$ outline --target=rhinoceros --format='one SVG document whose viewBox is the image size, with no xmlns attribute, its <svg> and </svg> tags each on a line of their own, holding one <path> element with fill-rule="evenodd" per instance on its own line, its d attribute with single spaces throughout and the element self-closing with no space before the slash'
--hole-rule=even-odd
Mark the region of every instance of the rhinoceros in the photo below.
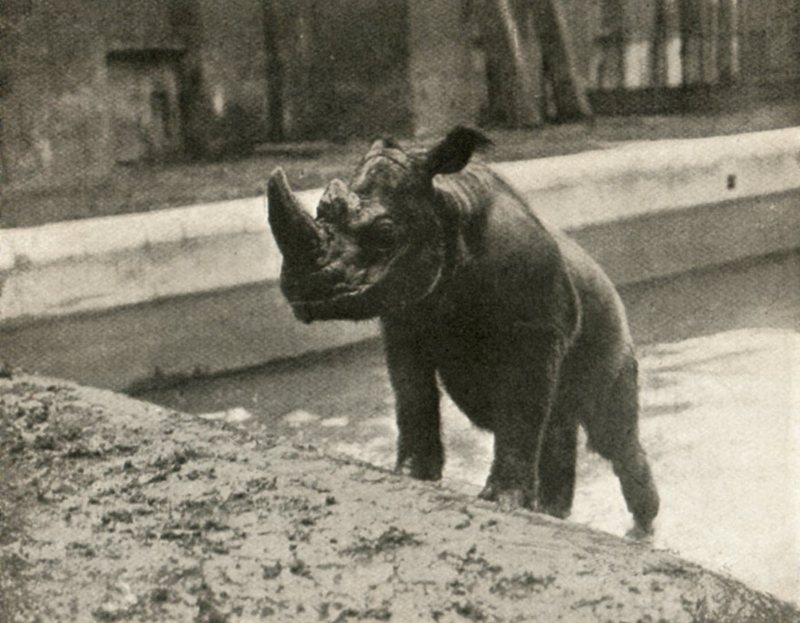
<svg viewBox="0 0 800 623">
<path fill-rule="evenodd" d="M 646 455 L 639 441 L 637 363 L 623 304 L 607 275 L 574 241 L 543 223 L 520 194 L 487 166 L 471 158 L 490 141 L 476 130 L 459 126 L 429 150 L 406 150 L 393 139 L 375 140 L 347 183 L 336 178 L 327 185 L 314 217 L 299 205 L 281 168 L 274 170 L 267 184 L 269 225 L 283 257 L 280 286 L 296 317 L 306 323 L 331 319 L 380 319 L 390 380 L 396 397 L 397 470 L 424 481 L 441 479 L 444 462 L 439 410 L 440 386 L 475 425 L 494 434 L 494 460 L 480 497 L 513 507 L 525 507 L 565 519 L 571 511 L 575 484 L 578 424 L 585 428 L 589 447 L 610 461 L 635 524 L 632 533 L 649 535 L 660 503 Z"/>
</svg>

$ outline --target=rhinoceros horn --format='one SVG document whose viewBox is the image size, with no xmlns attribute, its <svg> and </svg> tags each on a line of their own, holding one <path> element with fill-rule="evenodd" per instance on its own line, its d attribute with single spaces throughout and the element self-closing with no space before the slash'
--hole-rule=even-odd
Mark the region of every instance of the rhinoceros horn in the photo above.
<svg viewBox="0 0 800 623">
<path fill-rule="evenodd" d="M 268 219 L 273 235 L 286 263 L 297 266 L 312 263 L 318 255 L 321 244 L 320 233 L 311 215 L 303 209 L 290 187 L 283 169 L 279 167 L 273 171 L 268 181 L 267 189 L 268 203 Z"/>
</svg>

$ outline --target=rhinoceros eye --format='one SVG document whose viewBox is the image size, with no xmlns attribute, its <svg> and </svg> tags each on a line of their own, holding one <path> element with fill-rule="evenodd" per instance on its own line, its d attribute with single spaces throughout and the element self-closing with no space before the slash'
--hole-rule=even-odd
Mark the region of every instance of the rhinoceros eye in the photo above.
<svg viewBox="0 0 800 623">
<path fill-rule="evenodd" d="M 367 244 L 377 249 L 386 250 L 394 246 L 397 239 L 397 227 L 389 218 L 382 218 L 372 223 L 365 233 Z"/>
</svg>

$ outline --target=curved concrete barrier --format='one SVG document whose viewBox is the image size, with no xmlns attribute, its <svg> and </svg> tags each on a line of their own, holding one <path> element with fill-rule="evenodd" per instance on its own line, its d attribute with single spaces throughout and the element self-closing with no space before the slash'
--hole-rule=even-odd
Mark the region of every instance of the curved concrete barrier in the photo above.
<svg viewBox="0 0 800 623">
<path fill-rule="evenodd" d="M 307 326 L 295 321 L 277 287 L 281 259 L 267 228 L 264 197 L 258 197 L 154 212 L 59 223 L 27 229 L 0 230 L 0 358 L 46 374 L 56 374 L 114 389 L 131 389 L 158 379 L 224 372 L 353 342 L 379 334 L 376 323 L 326 323 Z M 543 159 L 492 165 L 522 192 L 544 219 L 566 229 L 600 262 L 618 285 L 628 285 L 800 248 L 800 127 L 776 131 L 701 139 L 625 144 L 607 150 Z M 299 192 L 301 201 L 311 210 L 322 191 Z"/>
<path fill-rule="evenodd" d="M 534 207 L 562 228 L 577 228 L 625 218 L 649 215 L 663 211 L 780 193 L 800 187 L 800 127 L 781 130 L 697 139 L 664 140 L 623 144 L 612 149 L 538 160 L 497 164 L 495 168 L 529 199 Z"/>
<path fill-rule="evenodd" d="M 744 256 L 779 251 L 798 246 L 796 197 L 787 203 L 784 194 L 800 190 L 800 127 L 767 132 L 688 140 L 669 140 L 621 145 L 611 149 L 551 158 L 494 164 L 494 168 L 524 194 L 543 218 L 575 234 L 621 283 L 639 280 Z M 6 283 L 0 297 L 0 320 L 68 314 L 277 279 L 281 259 L 267 230 L 264 197 L 260 197 L 188 207 L 0 231 L 0 272 Z M 719 204 L 735 205 L 729 210 L 708 209 L 708 214 L 693 213 L 687 220 L 685 210 Z M 321 190 L 298 193 L 305 205 L 315 205 Z M 641 254 L 652 249 L 655 242 L 666 252 L 649 259 Z M 618 225 L 647 219 L 644 229 L 639 221 L 636 233 Z M 599 235 L 610 223 L 624 236 Z M 709 254 L 709 247 L 732 246 Z M 689 262 L 668 261 L 689 256 Z M 636 243 L 647 239 L 645 249 Z"/>
</svg>

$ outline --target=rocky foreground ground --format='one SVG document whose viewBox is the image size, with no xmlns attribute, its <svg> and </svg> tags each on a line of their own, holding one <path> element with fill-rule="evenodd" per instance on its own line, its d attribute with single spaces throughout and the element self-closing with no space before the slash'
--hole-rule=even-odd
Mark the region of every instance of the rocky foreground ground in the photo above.
<svg viewBox="0 0 800 623">
<path fill-rule="evenodd" d="M 0 382 L 0 621 L 190 621 L 208 623 L 263 620 L 354 621 L 611 621 L 615 622 L 746 621 L 800 621 L 800 612 L 784 602 L 647 546 L 527 512 L 508 513 L 441 486 L 418 483 L 356 461 L 327 457 L 313 447 L 168 410 L 106 392 L 18 374 Z"/>
</svg>

